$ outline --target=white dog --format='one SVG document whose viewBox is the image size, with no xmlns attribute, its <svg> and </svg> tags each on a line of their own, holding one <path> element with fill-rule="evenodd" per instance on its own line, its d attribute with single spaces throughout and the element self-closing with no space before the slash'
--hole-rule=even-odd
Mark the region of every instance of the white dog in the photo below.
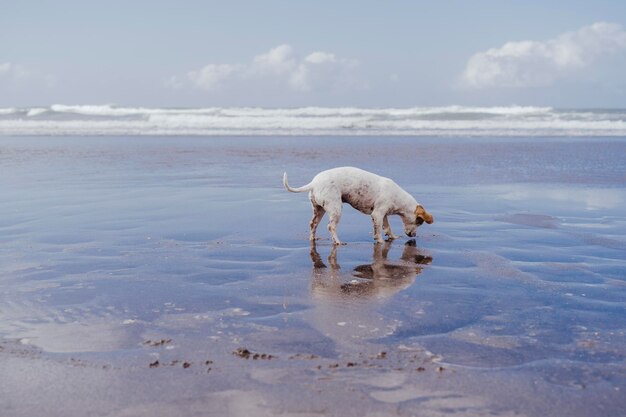
<svg viewBox="0 0 626 417">
<path fill-rule="evenodd" d="M 382 229 L 391 240 L 397 237 L 392 232 L 387 217 L 389 215 L 399 215 L 403 221 L 405 232 L 409 237 L 414 237 L 416 233 L 416 228 L 424 222 L 431 224 L 434 220 L 432 215 L 427 212 L 414 198 L 390 179 L 353 167 L 341 167 L 319 172 L 308 185 L 297 188 L 291 188 L 288 184 L 286 171 L 283 177 L 283 183 L 286 189 L 291 192 L 308 192 L 313 208 L 313 216 L 310 223 L 310 240 L 315 240 L 317 226 L 326 212 L 330 215 L 328 228 L 334 243 L 341 244 L 336 232 L 337 225 L 340 219 L 342 211 L 342 203 L 346 202 L 356 209 L 365 214 L 371 215 L 374 227 L 374 238 L 378 243 L 383 243 Z"/>
</svg>

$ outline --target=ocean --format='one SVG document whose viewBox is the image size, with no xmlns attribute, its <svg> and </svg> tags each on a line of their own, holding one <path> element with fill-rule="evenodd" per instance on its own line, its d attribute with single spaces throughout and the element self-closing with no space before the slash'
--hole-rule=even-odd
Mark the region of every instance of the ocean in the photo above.
<svg viewBox="0 0 626 417">
<path fill-rule="evenodd" d="M 626 136 L 626 109 L 558 109 L 547 107 L 512 106 L 504 107 L 467 107 L 461 106 L 394 108 L 316 107 L 292 108 L 167 108 L 121 107 L 109 105 L 58 105 L 43 107 L 15 108 L 0 108 L 0 134 L 7 135 L 145 135 L 254 136 L 258 135 L 317 136 L 323 135 L 342 136 L 466 136 L 470 137 L 535 136 Z"/>
</svg>

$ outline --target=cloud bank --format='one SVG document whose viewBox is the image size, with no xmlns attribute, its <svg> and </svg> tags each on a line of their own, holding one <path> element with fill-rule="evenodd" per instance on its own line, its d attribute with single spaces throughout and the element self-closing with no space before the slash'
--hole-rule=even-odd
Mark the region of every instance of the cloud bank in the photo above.
<svg viewBox="0 0 626 417">
<path fill-rule="evenodd" d="M 356 75 L 355 71 L 358 66 L 358 61 L 351 59 L 341 58 L 332 53 L 320 51 L 312 52 L 301 59 L 289 44 L 281 44 L 264 53 L 254 56 L 250 62 L 245 64 L 221 64 L 211 63 L 197 70 L 190 71 L 183 77 L 176 76 L 171 78 L 168 83 L 172 87 L 180 88 L 187 86 L 207 91 L 212 91 L 229 87 L 233 84 L 244 82 L 251 83 L 271 83 L 284 86 L 293 91 L 301 92 L 318 91 L 330 91 L 360 89 L 366 86 L 365 82 Z"/>
<path fill-rule="evenodd" d="M 558 80 L 569 76 L 591 66 L 603 58 L 626 51 L 626 33 L 620 25 L 612 23 L 598 22 L 574 32 L 567 32 L 547 41 L 524 41 L 508 42 L 501 47 L 474 54 L 469 60 L 461 77 L 462 84 L 467 87 L 474 88 L 507 87 L 539 87 L 551 85 Z"/>
</svg>

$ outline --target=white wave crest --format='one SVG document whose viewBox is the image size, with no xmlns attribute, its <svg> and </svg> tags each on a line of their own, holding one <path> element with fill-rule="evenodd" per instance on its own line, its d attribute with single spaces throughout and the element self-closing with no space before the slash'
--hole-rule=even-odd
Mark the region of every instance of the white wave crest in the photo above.
<svg viewBox="0 0 626 417">
<path fill-rule="evenodd" d="M 515 106 L 503 107 L 469 107 L 465 106 L 390 108 L 364 108 L 350 107 L 334 108 L 318 107 L 284 108 L 173 108 L 118 107 L 111 105 L 80 105 L 72 106 L 56 104 L 48 108 L 0 109 L 0 134 L 7 135 L 249 135 L 365 135 L 392 136 L 396 135 L 415 136 L 626 136 L 626 110 L 558 110 L 548 107 Z"/>
<path fill-rule="evenodd" d="M 31 108 L 26 112 L 26 116 L 29 117 L 34 117 L 44 113 L 48 111 L 48 109 L 46 108 Z"/>
<path fill-rule="evenodd" d="M 16 113 L 19 110 L 16 108 L 0 108 L 0 115 L 7 115 Z"/>
</svg>

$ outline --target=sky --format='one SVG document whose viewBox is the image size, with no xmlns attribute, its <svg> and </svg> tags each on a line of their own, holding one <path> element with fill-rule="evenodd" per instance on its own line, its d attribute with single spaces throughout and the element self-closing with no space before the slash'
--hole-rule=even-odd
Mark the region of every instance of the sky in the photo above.
<svg viewBox="0 0 626 417">
<path fill-rule="evenodd" d="M 176 107 L 238 106 L 283 107 L 318 106 L 398 107 L 463 105 L 480 106 L 530 105 L 565 108 L 626 107 L 626 2 L 622 0 L 566 1 L 365 1 L 277 1 L 173 1 L 145 0 L 95 2 L 83 0 L 29 1 L 0 0 L 0 107 L 46 106 L 53 104 L 109 104 L 121 106 Z"/>
</svg>

